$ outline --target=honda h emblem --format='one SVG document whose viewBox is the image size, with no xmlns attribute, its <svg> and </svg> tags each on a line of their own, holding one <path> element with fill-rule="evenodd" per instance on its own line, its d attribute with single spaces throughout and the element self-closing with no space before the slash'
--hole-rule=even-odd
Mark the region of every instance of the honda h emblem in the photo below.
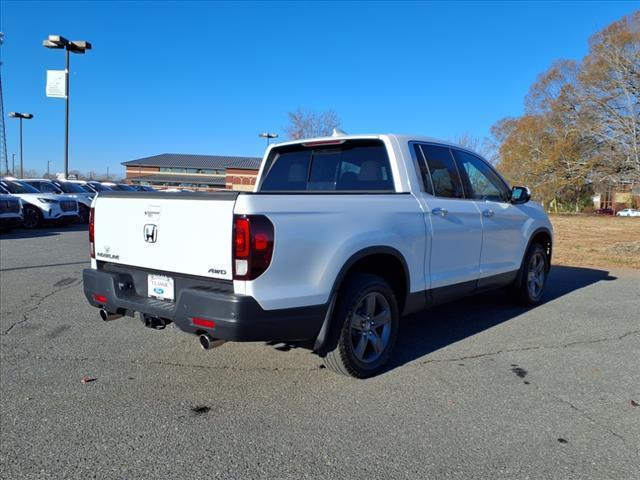
<svg viewBox="0 0 640 480">
<path fill-rule="evenodd" d="M 144 226 L 144 230 L 143 234 L 145 242 L 152 243 L 156 243 L 157 239 L 157 225 L 153 224 L 147 224 Z"/>
</svg>

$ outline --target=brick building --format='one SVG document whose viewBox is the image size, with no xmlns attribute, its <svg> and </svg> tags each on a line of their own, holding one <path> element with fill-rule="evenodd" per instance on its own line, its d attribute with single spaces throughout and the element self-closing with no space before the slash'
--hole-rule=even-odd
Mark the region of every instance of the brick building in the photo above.
<svg viewBox="0 0 640 480">
<path fill-rule="evenodd" d="M 261 158 L 257 157 L 246 157 L 207 155 L 173 154 L 162 154 L 121 163 L 126 168 L 126 182 L 132 184 L 138 184 L 151 186 L 157 189 L 185 189 L 197 191 L 211 191 L 228 189 L 248 191 L 254 188 Z"/>
</svg>

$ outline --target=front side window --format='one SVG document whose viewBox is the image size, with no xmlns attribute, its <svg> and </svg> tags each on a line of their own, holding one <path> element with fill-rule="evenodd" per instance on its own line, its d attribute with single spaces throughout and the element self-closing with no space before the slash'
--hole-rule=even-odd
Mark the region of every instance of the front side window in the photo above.
<svg viewBox="0 0 640 480">
<path fill-rule="evenodd" d="M 375 191 L 394 192 L 394 185 L 388 157 L 384 144 L 376 140 L 350 140 L 338 145 L 319 145 L 307 146 L 300 144 L 272 151 L 265 167 L 266 172 L 259 191 Z"/>
<path fill-rule="evenodd" d="M 473 199 L 505 202 L 509 200 L 508 191 L 507 187 L 499 177 L 486 163 L 476 156 L 460 150 L 453 150 L 454 155 L 457 162 L 462 171 L 466 174 L 468 196 Z"/>
<path fill-rule="evenodd" d="M 38 186 L 37 187 L 41 192 L 46 193 L 53 193 L 55 194 L 62 193 L 60 189 L 56 187 L 53 183 L 45 182 L 40 182 Z"/>
<path fill-rule="evenodd" d="M 421 145 L 421 149 L 424 155 L 427 164 L 434 196 L 453 198 L 464 198 L 464 193 L 461 180 L 453 158 L 449 148 L 440 146 L 426 145 Z"/>
</svg>

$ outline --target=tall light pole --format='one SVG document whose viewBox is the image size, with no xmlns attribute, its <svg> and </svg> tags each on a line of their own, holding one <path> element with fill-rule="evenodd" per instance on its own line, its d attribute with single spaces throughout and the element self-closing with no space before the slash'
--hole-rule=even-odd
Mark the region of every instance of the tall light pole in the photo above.
<svg viewBox="0 0 640 480">
<path fill-rule="evenodd" d="M 12 153 L 12 176 L 15 176 L 15 153 Z M 8 175 L 8 170 L 7 173 Z"/>
<path fill-rule="evenodd" d="M 260 133 L 258 136 L 261 138 L 266 138 L 267 140 L 267 145 L 268 147 L 270 143 L 270 139 L 277 138 L 279 134 L 275 133 L 263 132 L 265 133 Z"/>
<path fill-rule="evenodd" d="M 48 39 L 43 41 L 43 47 L 54 49 L 65 49 L 66 53 L 65 86 L 65 98 L 66 102 L 65 115 L 65 149 L 64 172 L 64 179 L 68 177 L 69 166 L 68 162 L 69 140 L 69 98 L 70 94 L 69 89 L 69 53 L 83 54 L 92 48 L 91 43 L 86 41 L 70 41 L 59 35 L 49 35 Z"/>
<path fill-rule="evenodd" d="M 19 139 L 20 146 L 20 178 L 23 178 L 23 136 L 22 119 L 33 119 L 33 114 L 28 113 L 10 112 L 8 117 L 14 118 L 18 118 L 20 121 L 20 136 L 19 134 L 20 140 Z"/>
</svg>

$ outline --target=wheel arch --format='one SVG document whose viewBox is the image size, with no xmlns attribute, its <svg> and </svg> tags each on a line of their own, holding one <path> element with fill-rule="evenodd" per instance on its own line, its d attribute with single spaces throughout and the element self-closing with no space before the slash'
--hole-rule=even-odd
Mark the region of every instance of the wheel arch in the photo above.
<svg viewBox="0 0 640 480">
<path fill-rule="evenodd" d="M 333 311 L 338 293 L 346 278 L 352 273 L 357 272 L 370 273 L 380 276 L 389 282 L 390 286 L 395 293 L 399 311 L 401 315 L 407 302 L 410 289 L 410 275 L 407 263 L 401 252 L 391 246 L 371 246 L 362 249 L 352 255 L 342 266 L 335 279 L 330 293 L 327 310 L 323 324 L 314 345 L 314 350 L 321 352 L 332 337 L 335 329 L 331 327 Z"/>
<path fill-rule="evenodd" d="M 547 258 L 547 271 L 550 269 L 551 263 L 553 244 L 553 236 L 550 230 L 546 227 L 539 227 L 532 232 L 529 238 L 523 257 L 522 262 L 524 262 L 524 258 L 532 245 L 536 243 L 540 244 L 545 250 Z"/>
</svg>

